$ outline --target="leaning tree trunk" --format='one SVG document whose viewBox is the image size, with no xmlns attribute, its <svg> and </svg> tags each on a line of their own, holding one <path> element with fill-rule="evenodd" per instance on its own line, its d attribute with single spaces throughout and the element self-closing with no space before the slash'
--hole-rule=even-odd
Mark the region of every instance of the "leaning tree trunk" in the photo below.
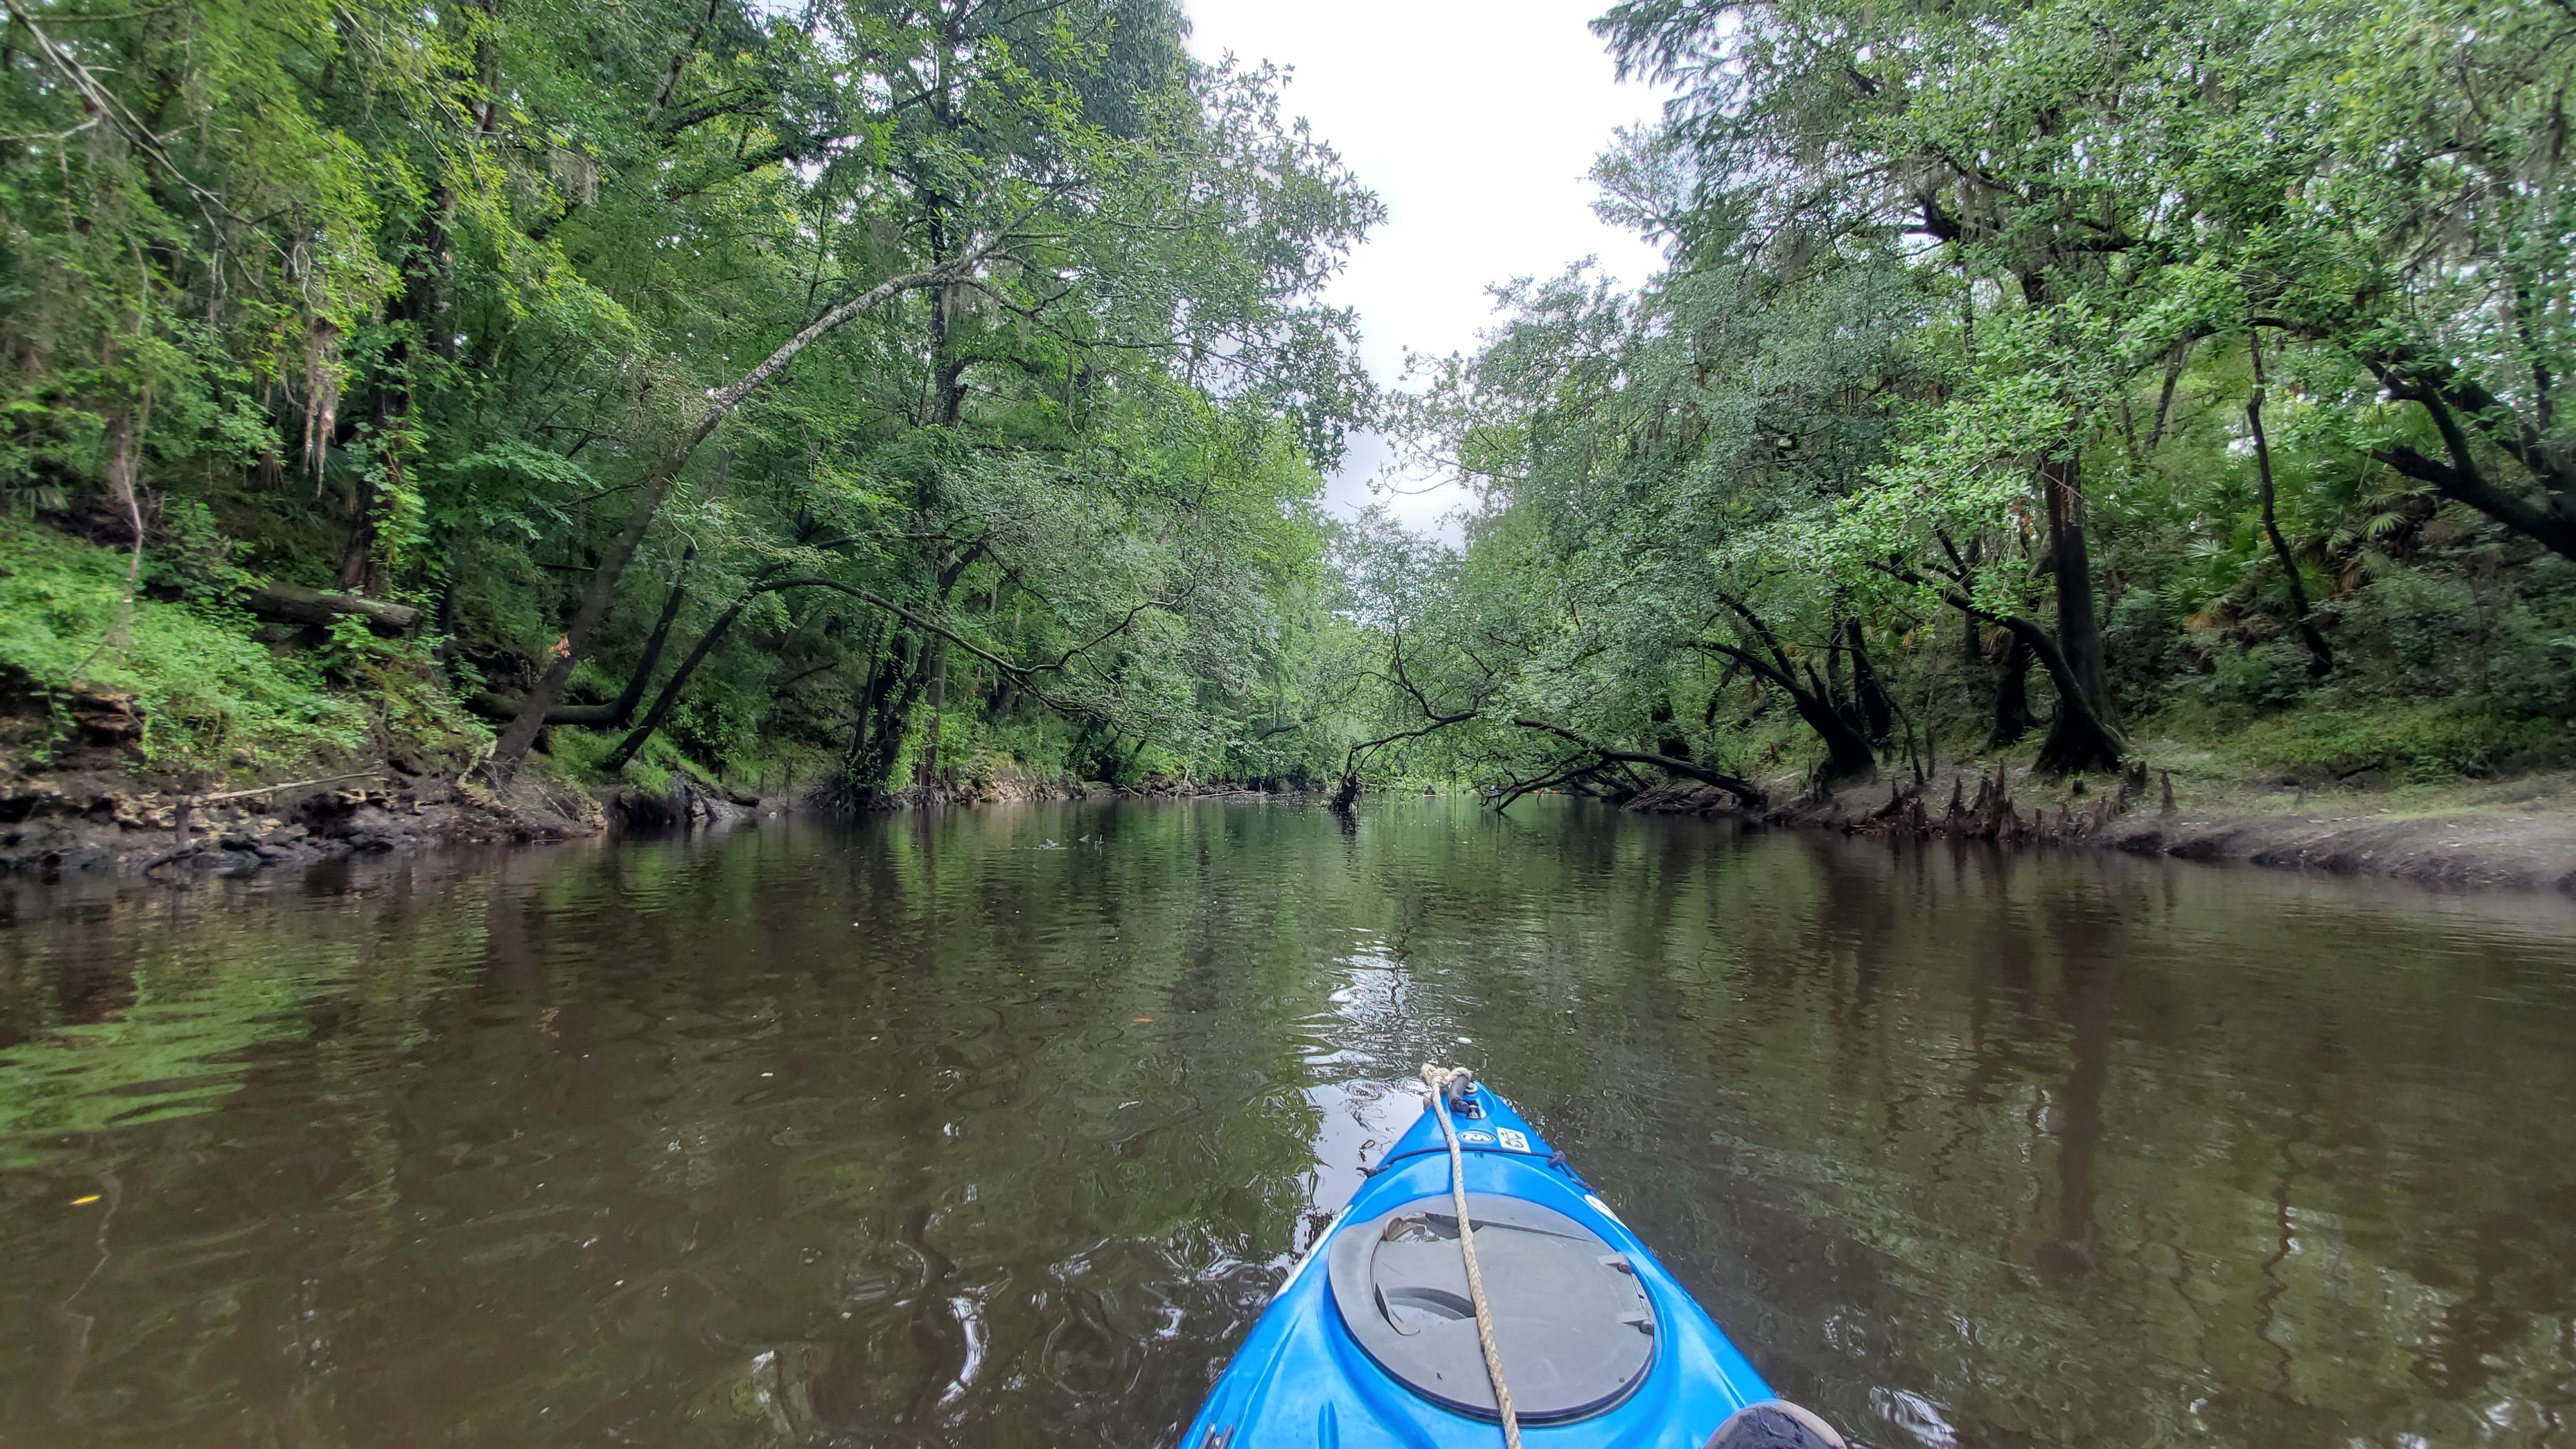
<svg viewBox="0 0 2576 1449">
<path fill-rule="evenodd" d="M 1794 708 L 1827 748 L 1827 756 L 1819 772 L 1822 782 L 1829 785 L 1863 781 L 1876 777 L 1877 754 L 1857 723 L 1857 712 L 1836 697 L 1833 682 L 1819 679 L 1810 663 L 1805 688 L 1788 688 Z M 1827 650 L 1829 668 L 1835 651 Z"/>
<path fill-rule="evenodd" d="M 555 644 L 553 663 L 497 743 L 486 768 L 496 782 L 506 782 L 523 761 L 613 603 L 619 581 L 679 477 L 700 446 L 737 407 L 815 341 L 899 294 L 955 280 L 983 261 L 997 243 L 992 243 L 931 270 L 894 277 L 825 312 L 734 383 L 709 393 L 707 405 L 682 436 L 639 481 L 629 518 L 601 557 L 563 637 Z"/>
<path fill-rule="evenodd" d="M 712 621 L 690 652 L 665 684 L 642 720 L 638 723 L 602 763 L 601 770 L 614 775 L 638 754 L 667 718 L 692 677 L 725 636 L 758 591 L 736 601 Z M 645 677 L 641 666 L 634 678 L 638 682 Z M 630 684 L 630 689 L 640 694 L 640 688 Z"/>
<path fill-rule="evenodd" d="M 1814 712 L 1800 706 L 1800 714 L 1822 736 L 1828 752 L 1822 773 L 1828 783 L 1862 782 L 1875 777 L 1877 769 L 1876 754 L 1865 738 L 1855 731 L 1828 704 Z"/>
<path fill-rule="evenodd" d="M 2264 419 L 2266 384 L 2259 328 L 2249 331 L 2249 349 L 2254 385 L 2245 409 L 2257 464 L 2259 513 L 2262 527 L 2285 579 L 2292 608 L 2294 626 L 2310 656 L 2310 674 L 2321 677 L 2333 669 L 2332 651 L 2315 622 L 2300 568 L 2280 529 L 2277 519 L 2275 484 Z"/>
<path fill-rule="evenodd" d="M 1650 712 L 1649 720 L 1655 735 L 1655 752 L 1685 762 L 1692 760 L 1692 753 L 1687 739 L 1677 725 L 1677 715 L 1669 693 L 1658 697 Z"/>
<path fill-rule="evenodd" d="M 2064 694 L 2069 688 L 2081 694 L 2080 708 L 2066 707 L 2075 701 L 2061 701 L 2036 763 L 2052 775 L 2116 769 L 2124 750 L 2109 701 L 2104 648 L 2099 627 L 2091 573 L 2078 454 L 2071 450 L 2064 456 L 2043 462 L 2039 475 L 2048 519 L 2050 562 L 2055 578 L 2057 626 L 2055 640 L 2063 671 L 2052 671 Z"/>
<path fill-rule="evenodd" d="M 2058 720 L 2050 735 L 2054 741 L 2062 731 L 2073 737 L 2094 737 L 2102 743 L 2102 755 L 2115 764 L 2127 753 L 2127 745 L 2116 724 L 2095 713 L 2084 697 L 2075 672 L 2062 648 L 2046 627 L 2028 617 L 1996 612 L 1980 605 L 1960 587 L 1942 584 L 1935 589 L 1946 603 L 1986 623 L 2007 630 L 2029 657 L 2046 671 L 2059 696 Z M 1920 576 L 1901 572 L 1898 576 L 1922 583 Z M 2048 769 L 2049 759 L 2044 746 L 2040 764 Z"/>
<path fill-rule="evenodd" d="M 844 753 L 844 773 L 867 749 L 879 703 L 901 665 L 901 656 L 906 637 L 899 625 L 889 624 L 886 637 L 871 646 L 871 663 L 866 685 L 852 717 L 850 742 Z"/>
<path fill-rule="evenodd" d="M 1763 652 L 1711 639 L 1697 645 L 1739 663 L 1768 685 L 1787 696 L 1803 722 L 1815 731 L 1828 753 L 1819 773 L 1827 785 L 1874 777 L 1877 766 L 1875 751 L 1808 664 L 1804 683 L 1800 680 L 1797 666 L 1774 631 L 1742 600 L 1720 593 L 1719 601 L 1735 613 Z M 1835 651 L 1827 650 L 1829 664 Z"/>
</svg>

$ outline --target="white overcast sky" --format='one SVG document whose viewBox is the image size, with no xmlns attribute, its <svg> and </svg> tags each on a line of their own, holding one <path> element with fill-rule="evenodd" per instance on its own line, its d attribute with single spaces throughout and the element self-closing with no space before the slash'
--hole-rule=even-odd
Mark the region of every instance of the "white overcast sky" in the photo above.
<svg viewBox="0 0 2576 1449">
<path fill-rule="evenodd" d="M 1227 54 L 1294 67 L 1284 105 L 1308 120 L 1388 206 L 1388 220 L 1358 252 L 1327 298 L 1360 314 L 1364 359 L 1381 384 L 1397 383 L 1407 351 L 1434 356 L 1470 350 L 1496 319 L 1487 287 L 1520 276 L 1549 276 L 1590 255 L 1625 285 L 1640 283 L 1661 260 L 1649 244 L 1595 219 L 1587 172 L 1617 127 L 1656 117 L 1662 95 L 1641 85 L 1615 83 L 1613 63 L 1587 25 L 1609 0 L 1186 0 L 1193 53 L 1212 62 Z M 1368 503 L 1385 450 L 1374 438 L 1357 439 L 1329 494 L 1337 513 Z M 1385 496 L 1409 522 L 1427 528 L 1461 501 L 1453 489 Z"/>
</svg>

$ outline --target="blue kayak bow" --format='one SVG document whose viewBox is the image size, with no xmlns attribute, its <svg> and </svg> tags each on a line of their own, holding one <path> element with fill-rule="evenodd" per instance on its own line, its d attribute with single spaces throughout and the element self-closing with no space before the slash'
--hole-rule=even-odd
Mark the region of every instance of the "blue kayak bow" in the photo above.
<svg viewBox="0 0 2576 1449">
<path fill-rule="evenodd" d="M 1781 1401 L 1715 1323 L 1606 1204 L 1509 1104 L 1459 1069 L 1426 1068 L 1427 1109 L 1382 1158 L 1351 1202 L 1290 1272 L 1178 1443 L 1185 1449 L 1491 1449 L 1498 1437 L 1530 1449 L 1841 1449 L 1841 1440 L 1815 1416 Z"/>
</svg>

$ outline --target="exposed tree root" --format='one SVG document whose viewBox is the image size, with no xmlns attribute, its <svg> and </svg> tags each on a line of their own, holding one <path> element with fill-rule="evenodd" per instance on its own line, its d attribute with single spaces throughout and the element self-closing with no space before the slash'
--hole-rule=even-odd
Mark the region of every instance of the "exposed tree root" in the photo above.
<svg viewBox="0 0 2576 1449">
<path fill-rule="evenodd" d="M 1949 800 L 1937 806 L 1927 800 L 1922 783 L 1902 781 L 1892 786 L 1884 803 L 1866 807 L 1848 804 L 1829 791 L 1819 791 L 1757 814 L 1736 807 L 1732 797 L 1699 785 L 1670 785 L 1635 793 L 1621 802 L 1627 809 L 1659 813 L 1722 813 L 1754 817 L 1766 824 L 1819 826 L 1850 835 L 1983 841 L 2016 844 L 2070 843 L 2101 835 L 2149 792 L 2144 768 L 2133 766 L 2082 810 L 2061 801 L 2052 817 L 2044 804 L 2026 810 L 2012 798 L 2010 780 L 2000 763 L 1991 775 L 1979 775 L 1972 796 L 1964 774 L 1951 776 Z"/>
</svg>

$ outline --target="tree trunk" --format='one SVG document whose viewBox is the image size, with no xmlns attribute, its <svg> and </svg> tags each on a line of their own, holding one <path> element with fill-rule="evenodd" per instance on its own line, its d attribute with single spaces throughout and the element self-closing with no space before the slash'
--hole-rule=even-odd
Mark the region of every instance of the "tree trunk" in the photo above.
<svg viewBox="0 0 2576 1449">
<path fill-rule="evenodd" d="M 872 686 L 865 717 L 843 770 L 844 783 L 865 803 L 881 798 L 902 745 L 912 703 L 922 685 L 921 671 L 914 665 L 927 650 L 908 632 L 899 632 Z"/>
<path fill-rule="evenodd" d="M 1859 709 L 1865 737 L 1874 748 L 1883 748 L 1893 734 L 1893 707 L 1866 648 L 1864 630 L 1856 618 L 1846 623 L 1846 637 L 1853 663 L 1854 697 Z"/>
<path fill-rule="evenodd" d="M 420 611 L 410 606 L 315 590 L 296 585 L 271 582 L 243 599 L 242 606 L 257 616 L 301 624 L 328 626 L 345 617 L 363 618 L 375 633 L 403 636 L 417 627 Z"/>
<path fill-rule="evenodd" d="M 558 706 L 546 713 L 547 726 L 566 725 L 603 729 L 623 727 L 632 719 L 667 644 L 670 631 L 686 595 L 684 582 L 675 581 L 665 601 L 664 607 L 621 694 L 612 704 Z M 466 706 L 477 715 L 506 721 L 516 719 L 524 701 L 488 690 L 470 697 Z M 683 555 L 680 578 L 684 581 L 696 550 L 692 544 Z M 379 611 L 403 607 L 354 599 Z M 622 755 L 608 767 L 612 772 L 624 762 Z"/>
<path fill-rule="evenodd" d="M 1675 727 L 1676 711 L 1668 694 L 1658 698 L 1650 712 L 1650 722 L 1654 728 L 1656 753 L 1688 763 L 1692 757 L 1688 742 L 1681 730 Z"/>
<path fill-rule="evenodd" d="M 1817 733 L 1829 752 L 1820 772 L 1828 783 L 1871 778 L 1876 774 L 1876 757 L 1871 745 L 1846 717 L 1809 664 L 1807 684 L 1802 684 L 1786 650 L 1770 627 L 1741 600 L 1721 593 L 1718 599 L 1735 613 L 1766 653 L 1714 641 L 1698 645 L 1740 663 L 1773 688 L 1788 697 L 1803 721 Z"/>
<path fill-rule="evenodd" d="M 966 395 L 964 380 L 967 361 L 950 353 L 952 322 L 958 288 L 944 286 L 933 293 L 932 351 L 934 356 L 933 379 L 933 419 L 940 426 L 955 428 L 960 424 Z"/>
<path fill-rule="evenodd" d="M 928 668 L 927 699 L 929 718 L 926 737 L 916 771 L 915 785 L 925 788 L 933 788 L 938 784 L 940 734 L 943 720 L 947 675 L 947 648 L 945 639 L 932 643 Z"/>
<path fill-rule="evenodd" d="M 1855 731 L 1840 709 L 1817 689 L 1801 687 L 1780 677 L 1770 677 L 1770 682 L 1788 696 L 1800 717 L 1817 735 L 1828 751 L 1822 774 L 1830 782 L 1865 780 L 1875 775 L 1876 757 L 1865 739 Z"/>
<path fill-rule="evenodd" d="M 2146 451 L 2153 453 L 2167 430 L 2179 380 L 2185 367 L 2193 341 L 2187 336 L 2175 341 L 2169 349 L 2156 413 L 2145 444 Z"/>
<path fill-rule="evenodd" d="M 986 723 L 998 723 L 1008 718 L 1018 703 L 1018 688 L 1008 676 L 998 677 L 988 698 L 984 713 Z"/>
<path fill-rule="evenodd" d="M 2404 445 L 2372 451 L 2371 457 L 2571 559 L 2576 561 L 2576 478 L 2544 431 L 2473 379 L 2460 376 L 2447 362 L 2427 359 L 2408 347 L 2362 357 L 2394 398 L 2421 404 L 2442 438 L 2448 465 Z M 2539 504 L 2486 478 L 2468 429 L 2473 428 L 2522 466 L 2545 492 Z"/>
<path fill-rule="evenodd" d="M 1933 586 L 1946 603 L 2009 632 L 2047 672 L 2059 696 L 2058 714 L 2048 742 L 2043 742 L 2040 767 L 2061 772 L 2114 767 L 2127 751 L 2126 741 L 2114 723 L 2095 712 L 2084 696 L 2067 655 L 2045 627 L 2025 617 L 1998 613 L 1980 606 L 1963 589 L 1953 586 Z M 2052 763 L 2049 747 L 2062 737 L 2093 743 L 2093 758 L 2109 762 L 2101 765 Z M 1896 576 L 1922 584 L 1921 576 L 1895 569 Z"/>
<path fill-rule="evenodd" d="M 131 630 L 148 531 L 142 513 L 138 483 L 140 447 L 134 408 L 120 406 L 112 414 L 107 474 L 112 496 L 124 511 L 131 534 L 128 563 L 120 599 L 103 639 L 73 672 L 78 675 L 103 652 L 125 653 L 131 646 Z"/>
<path fill-rule="evenodd" d="M 377 495 L 372 468 L 352 469 L 351 495 L 341 557 L 335 575 L 337 586 L 345 592 L 362 595 L 382 592 L 384 581 L 378 552 Z M 400 476 L 399 437 L 403 423 L 387 394 L 378 394 L 374 418 L 376 465 Z M 388 361 L 391 367 L 404 366 L 399 344 Z M 407 396 L 400 407 L 408 409 Z"/>
<path fill-rule="evenodd" d="M 1766 802 L 1762 791 L 1748 780 L 1708 769 L 1683 758 L 1608 748 L 1562 726 L 1518 716 L 1510 721 L 1515 727 L 1548 733 L 1593 754 L 1595 763 L 1566 770 L 1560 774 L 1514 785 L 1506 798 L 1498 802 L 1498 810 L 1527 792 L 1553 782 L 1580 786 L 1585 780 L 1608 784 L 1608 792 L 1587 787 L 1585 792 L 1625 801 L 1640 792 L 1638 786 L 1628 781 L 1603 781 L 1609 765 L 1648 765 L 1674 776 L 1696 780 L 1727 790 L 1748 808 L 1759 808 Z"/>
<path fill-rule="evenodd" d="M 910 725 L 932 676 L 930 665 L 931 646 L 926 642 L 914 656 L 914 666 L 901 682 L 901 687 L 891 698 L 889 707 L 881 717 L 877 745 L 883 756 L 883 768 L 878 776 L 880 780 L 892 780 L 892 770 L 909 735 Z"/>
<path fill-rule="evenodd" d="M 641 749 L 666 718 L 694 674 L 759 590 L 735 602 L 714 620 L 659 693 L 649 711 L 603 762 L 603 770 L 611 775 L 622 769 Z M 630 684 L 630 691 L 638 691 L 644 675 L 641 667 Z"/>
<path fill-rule="evenodd" d="M 1874 778 L 1877 766 L 1875 752 L 1841 706 L 1820 689 L 1789 689 L 1792 705 L 1829 751 L 1822 769 L 1823 778 L 1831 784 Z"/>
<path fill-rule="evenodd" d="M 2035 763 L 2043 773 L 2054 775 L 2109 772 L 2117 769 L 2125 751 L 2121 738 L 2088 708 L 2069 708 L 2078 701 L 2063 698 Z"/>
<path fill-rule="evenodd" d="M 2294 617 L 2294 626 L 2310 656 L 2309 674 L 2321 677 L 2333 669 L 2332 652 L 2315 624 L 2301 571 L 2278 526 L 2276 515 L 2276 492 L 2263 416 L 2266 386 L 2259 329 L 2249 330 L 2249 348 L 2254 386 L 2245 408 L 2257 462 L 2259 511 L 2263 529 L 2277 561 L 2284 572 Z"/>
<path fill-rule="evenodd" d="M 565 634 L 558 642 L 553 663 L 495 747 L 487 769 L 495 782 L 506 782 L 524 758 L 614 600 L 617 585 L 683 469 L 700 446 L 743 401 L 817 340 L 898 294 L 946 283 L 968 272 L 990 252 L 989 244 L 931 270 L 894 277 L 827 311 L 796 334 L 736 382 L 714 392 L 700 416 L 640 482 L 628 520 L 601 558 Z"/>
<path fill-rule="evenodd" d="M 1960 676 L 1966 696 L 1972 701 L 1987 688 L 1995 672 L 1987 651 L 1987 640 L 1980 619 L 1972 612 L 1961 609 Z M 1961 578 L 1969 578 L 1982 562 L 1983 536 L 1971 536 L 1964 551 L 1953 550 Z"/>
<path fill-rule="evenodd" d="M 1988 742 L 1988 749 L 2000 749 L 2018 742 L 2036 721 L 2028 702 L 2027 681 L 2033 654 L 2028 644 L 2016 635 L 2011 638 L 1996 695 L 1993 727 Z"/>
<path fill-rule="evenodd" d="M 2050 563 L 2055 580 L 2057 627 L 2054 640 L 2063 668 L 2052 670 L 2052 680 L 2080 694 L 2081 708 L 2058 709 L 2037 761 L 2042 770 L 2060 774 L 2115 769 L 2123 752 L 2109 700 L 2104 653 L 2093 591 L 2078 454 L 2071 448 L 2063 457 L 2044 461 L 2039 474 L 2048 518 Z"/>
<path fill-rule="evenodd" d="M 666 597 L 663 608 L 624 689 L 612 706 L 611 725 L 622 725 L 632 717 L 665 648 L 673 625 L 686 596 L 686 581 L 695 557 L 696 547 L 692 542 L 684 550 L 677 575 Z"/>
<path fill-rule="evenodd" d="M 850 741 L 844 753 L 846 759 L 855 759 L 864 746 L 875 706 L 885 679 L 888 660 L 900 638 L 900 625 L 890 618 L 880 619 L 871 632 L 866 652 L 869 662 L 866 679 L 852 713 Z"/>
<path fill-rule="evenodd" d="M 451 538 L 445 549 L 446 563 L 436 607 L 434 629 L 440 641 L 437 647 L 439 660 L 444 664 L 449 659 L 454 646 L 457 629 L 459 583 L 456 540 Z"/>
</svg>

